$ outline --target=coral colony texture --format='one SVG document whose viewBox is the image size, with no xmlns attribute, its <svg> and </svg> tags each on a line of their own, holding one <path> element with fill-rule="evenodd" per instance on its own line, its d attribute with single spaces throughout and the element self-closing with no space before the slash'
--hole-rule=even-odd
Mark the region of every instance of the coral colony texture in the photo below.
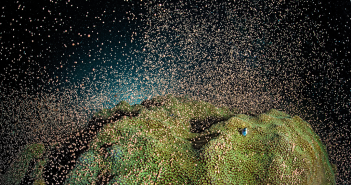
<svg viewBox="0 0 351 185">
<path fill-rule="evenodd" d="M 123 101 L 111 109 L 104 109 L 95 114 L 87 128 L 66 139 L 63 143 L 46 147 L 42 144 L 33 144 L 28 146 L 14 163 L 3 179 L 2 184 L 25 184 L 29 183 L 38 184 L 309 184 L 335 184 L 334 167 L 329 161 L 326 150 L 318 135 L 314 132 L 309 124 L 298 116 L 290 116 L 283 112 L 273 109 L 257 116 L 238 114 L 233 110 L 226 107 L 216 107 L 209 103 L 193 100 L 187 97 L 177 97 L 169 95 L 157 97 L 132 106 Z"/>
</svg>

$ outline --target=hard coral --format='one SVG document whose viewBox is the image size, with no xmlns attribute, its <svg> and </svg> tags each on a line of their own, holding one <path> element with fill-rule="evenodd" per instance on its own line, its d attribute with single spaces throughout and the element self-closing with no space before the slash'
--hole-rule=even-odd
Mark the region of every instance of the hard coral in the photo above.
<svg viewBox="0 0 351 185">
<path fill-rule="evenodd" d="M 62 183 L 69 184 L 335 184 L 334 172 L 329 162 L 326 150 L 318 135 L 314 132 L 309 124 L 297 116 L 292 117 L 280 111 L 273 109 L 266 113 L 256 116 L 251 116 L 239 114 L 228 108 L 224 107 L 218 108 L 211 104 L 204 102 L 169 95 L 158 97 L 145 101 L 140 105 L 131 106 L 125 102 L 121 102 L 113 108 L 101 111 L 91 120 L 88 128 L 78 133 L 76 137 L 69 138 L 55 150 L 43 161 L 47 161 L 43 177 L 48 184 Z M 24 152 L 31 155 L 22 159 L 24 166 L 28 168 L 28 161 L 34 157 L 37 152 L 29 149 Z M 44 182 L 43 178 L 37 178 L 36 182 Z"/>
<path fill-rule="evenodd" d="M 297 116 L 292 117 L 282 112 L 273 109 L 266 113 L 255 117 L 244 115 L 237 115 L 226 108 L 218 108 L 206 102 L 186 100 L 172 96 L 154 98 L 144 103 L 144 107 L 139 107 L 139 116 L 132 118 L 126 117 L 113 123 L 107 124 L 91 144 L 92 150 L 96 151 L 107 150 L 102 146 L 107 143 L 116 148 L 117 161 L 112 157 L 105 157 L 100 163 L 101 176 L 110 177 L 107 183 L 130 184 L 262 184 L 335 184 L 334 173 L 328 160 L 326 150 L 319 137 L 313 131 L 310 125 Z M 107 156 L 106 151 L 99 154 Z M 124 111 L 132 108 L 127 108 L 123 105 Z M 242 135 L 244 128 L 246 136 Z M 121 110 L 115 107 L 115 111 Z"/>
<path fill-rule="evenodd" d="M 44 145 L 41 143 L 33 143 L 35 144 L 30 144 L 25 147 L 23 151 L 19 154 L 18 158 L 11 164 L 10 168 L 3 176 L 0 180 L 0 184 L 11 185 L 25 184 L 29 181 L 32 181 L 32 183 L 39 184 L 43 181 L 42 175 L 43 167 L 41 167 L 45 164 L 46 160 L 42 158 L 45 151 Z"/>
</svg>

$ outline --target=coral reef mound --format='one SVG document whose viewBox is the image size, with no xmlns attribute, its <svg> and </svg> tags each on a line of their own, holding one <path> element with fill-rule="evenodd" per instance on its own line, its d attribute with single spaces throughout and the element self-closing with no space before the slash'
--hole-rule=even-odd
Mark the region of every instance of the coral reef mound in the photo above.
<svg viewBox="0 0 351 185">
<path fill-rule="evenodd" d="M 292 117 L 280 111 L 273 109 L 257 116 L 244 115 L 226 107 L 216 107 L 212 104 L 183 97 L 178 97 L 167 95 L 144 101 L 141 105 L 130 106 L 127 102 L 121 102 L 113 108 L 99 111 L 95 116 L 104 123 L 86 148 L 77 159 L 74 166 L 67 174 L 64 180 L 64 184 L 335 184 L 334 172 L 328 158 L 327 152 L 321 140 L 308 123 L 297 116 Z"/>
</svg>

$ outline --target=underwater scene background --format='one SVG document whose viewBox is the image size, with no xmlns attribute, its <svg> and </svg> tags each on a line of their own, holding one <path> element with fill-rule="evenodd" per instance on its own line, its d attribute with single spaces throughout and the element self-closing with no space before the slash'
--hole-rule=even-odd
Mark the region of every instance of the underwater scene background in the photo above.
<svg viewBox="0 0 351 185">
<path fill-rule="evenodd" d="M 69 136 L 87 128 L 91 119 L 98 110 L 115 107 L 120 101 L 127 101 L 130 105 L 139 104 L 156 96 L 171 94 L 178 96 L 185 96 L 211 103 L 218 107 L 224 106 L 237 110 L 237 113 L 257 116 L 273 108 L 285 112 L 290 115 L 297 115 L 308 122 L 326 146 L 330 162 L 336 165 L 336 184 L 350 184 L 351 162 L 350 118 L 351 94 L 350 38 L 351 28 L 351 1 L 334 1 L 238 0 L 205 0 L 159 1 L 155 0 L 93 1 L 48 0 L 39 2 L 25 1 L 8 1 L 0 3 L 0 40 L 1 46 L 0 91 L 0 179 L 30 143 L 42 143 L 47 147 L 59 143 Z"/>
</svg>

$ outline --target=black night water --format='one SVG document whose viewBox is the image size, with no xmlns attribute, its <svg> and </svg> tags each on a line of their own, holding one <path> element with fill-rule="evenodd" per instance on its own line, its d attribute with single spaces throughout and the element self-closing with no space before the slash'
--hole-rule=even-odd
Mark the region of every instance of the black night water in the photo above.
<svg viewBox="0 0 351 185">
<path fill-rule="evenodd" d="M 310 123 L 326 145 L 331 162 L 337 164 L 337 184 L 349 184 L 350 164 L 350 111 L 351 101 L 350 64 L 351 2 L 346 0 L 333 2 L 325 1 L 262 1 L 256 0 L 234 1 L 147 1 L 135 0 L 95 2 L 89 1 L 57 1 L 53 0 L 40 3 L 24 1 L 15 1 L 1 4 L 0 30 L 1 54 L 1 62 L 4 67 L 0 69 L 1 147 L 0 173 L 4 174 L 16 155 L 27 143 L 40 142 L 52 144 L 60 141 L 67 135 L 87 128 L 90 119 L 97 110 L 112 107 L 123 100 L 131 104 L 137 104 L 154 96 L 168 94 L 187 95 L 219 105 L 223 105 L 238 109 L 243 113 L 255 115 L 271 108 L 276 108 L 302 117 Z"/>
</svg>

